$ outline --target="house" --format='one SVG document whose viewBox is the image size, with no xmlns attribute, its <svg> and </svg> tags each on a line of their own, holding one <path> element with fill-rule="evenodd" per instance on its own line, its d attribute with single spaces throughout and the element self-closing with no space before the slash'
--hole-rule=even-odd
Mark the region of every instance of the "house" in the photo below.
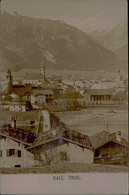
<svg viewBox="0 0 129 195">
<path fill-rule="evenodd" d="M 60 89 L 58 86 L 52 91 L 54 91 L 54 95 L 57 96 L 64 93 L 64 91 L 61 87 Z"/>
<path fill-rule="evenodd" d="M 84 99 L 87 103 L 95 105 L 93 104 L 110 104 L 112 101 L 111 97 L 112 99 L 113 90 L 111 89 L 86 89 L 83 94 L 84 98 Z"/>
<path fill-rule="evenodd" d="M 14 100 L 10 102 L 9 108 L 10 112 L 25 112 L 26 110 L 26 102 L 24 101 Z"/>
<path fill-rule="evenodd" d="M 87 91 L 87 88 L 85 87 L 81 87 L 81 89 L 80 87 L 78 91 L 82 96 L 84 93 L 86 89 Z"/>
<path fill-rule="evenodd" d="M 71 161 L 69 162 L 86 163 L 92 163 L 93 161 L 93 155 L 92 146 L 88 136 L 80 133 L 76 131 L 68 129 L 65 126 L 54 114 L 51 114 L 46 110 L 43 111 L 41 111 L 39 121 L 38 133 L 39 134 L 35 135 L 34 134 L 16 127 L 14 119 L 14 127 L 13 129 L 10 125 L 4 125 L 1 132 L 1 136 L 3 136 L 12 140 L 15 142 L 21 143 L 21 145 L 16 145 L 16 147 L 14 147 L 14 142 L 12 147 L 11 143 L 8 148 L 4 145 L 2 146 L 3 150 L 8 149 L 14 149 L 9 151 L 11 156 L 14 158 L 14 163 L 13 161 L 11 165 L 12 166 L 19 166 L 23 167 L 29 165 L 23 164 L 21 164 L 20 158 L 21 157 L 17 156 L 18 150 L 21 150 L 22 144 L 24 145 L 26 150 L 31 152 L 27 154 L 33 153 L 35 159 L 35 154 L 40 150 L 43 156 L 45 151 L 46 152 L 51 152 L 58 154 L 59 161 L 66 160 Z M 23 157 L 22 161 L 24 162 L 24 161 L 26 157 L 23 152 Z M 5 154 L 4 153 L 4 158 L 6 158 Z M 13 157 L 16 155 L 16 158 Z M 29 159 L 30 155 L 28 155 Z M 6 151 L 3 152 L 6 153 Z M 8 163 L 7 166 L 9 166 Z"/>
<path fill-rule="evenodd" d="M 19 140 L 19 142 L 22 142 L 25 146 L 26 147 L 31 145 L 31 143 L 32 145 L 36 137 L 36 134 L 34 133 L 29 132 L 31 131 L 27 131 L 27 127 L 26 129 L 17 127 L 16 120 L 17 117 L 11 117 L 15 119 L 14 120 L 13 124 L 9 124 L 11 123 L 7 124 L 5 122 L 2 126 L 1 131 L 1 135 L 6 135 L 6 137 L 13 139 L 15 141 Z"/>
<path fill-rule="evenodd" d="M 1 134 L 0 143 L 1 141 L 0 154 L 0 159 L 1 157 L 0 164 L 1 168 L 5 168 L 22 167 L 31 167 L 35 166 L 38 162 L 34 160 L 34 156 L 31 152 L 27 151 L 23 142 L 19 141 L 19 140 L 6 135 L 7 134 Z"/>
<path fill-rule="evenodd" d="M 57 132 L 54 128 L 54 130 L 48 131 L 44 133 L 40 134 L 40 135 L 32 146 L 28 147 L 27 146 L 27 150 L 35 154 L 38 152 L 36 151 L 41 151 L 42 157 L 44 157 L 44 152 L 51 152 L 52 149 L 56 159 L 57 157 L 59 162 L 63 160 L 68 161 L 72 163 L 85 163 L 92 164 L 93 162 L 93 153 L 91 144 L 89 139 L 88 136 L 87 136 L 75 131 L 66 130 L 66 129 L 59 131 L 61 130 L 57 130 Z"/>
<path fill-rule="evenodd" d="M 31 96 L 31 103 L 34 104 L 36 103 L 37 104 L 50 103 L 53 99 L 53 91 L 49 89 L 48 90 L 42 89 L 36 89 L 38 90 L 34 90 L 33 94 Z"/>
<path fill-rule="evenodd" d="M 0 108 L 3 110 L 9 110 L 10 105 L 10 101 L 1 100 Z"/>
<path fill-rule="evenodd" d="M 94 163 L 111 164 L 119 164 L 123 165 L 127 164 L 128 158 L 128 145 L 126 141 L 121 137 L 121 133 L 120 131 L 110 134 L 111 133 L 104 131 L 102 131 L 90 136 L 89 137 L 90 141 L 93 147 L 94 153 Z"/>
<path fill-rule="evenodd" d="M 21 97 L 25 95 L 30 95 L 32 93 L 33 89 L 33 87 L 29 84 L 24 84 L 26 85 L 20 84 L 16 85 L 12 85 L 12 93 L 18 95 L 16 96 Z"/>
<path fill-rule="evenodd" d="M 27 150 L 35 154 L 36 154 L 39 150 L 43 156 L 45 152 L 49 152 L 48 153 L 52 151 L 54 153 L 58 154 L 58 161 L 63 160 L 62 154 L 64 154 L 65 158 L 64 160 L 67 160 L 74 163 L 93 163 L 93 152 L 91 143 L 88 136 L 73 130 L 71 130 L 65 127 L 65 124 L 60 121 L 60 120 L 56 115 L 52 114 L 49 115 L 47 111 L 44 111 L 42 114 L 40 119 L 41 121 L 39 128 L 38 135 L 34 142 L 32 146 L 27 147 Z M 46 121 L 46 123 L 43 122 Z M 43 114 L 43 119 L 42 117 Z"/>
</svg>

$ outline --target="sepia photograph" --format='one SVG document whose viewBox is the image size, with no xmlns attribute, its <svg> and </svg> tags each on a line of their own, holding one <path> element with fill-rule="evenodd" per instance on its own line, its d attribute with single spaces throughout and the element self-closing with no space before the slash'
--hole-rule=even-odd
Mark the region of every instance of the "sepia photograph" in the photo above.
<svg viewBox="0 0 129 195">
<path fill-rule="evenodd" d="M 1 194 L 128 194 L 128 85 L 128 13 L 126 0 L 2 0 L 1 2 L 0 35 L 1 49 L 0 72 L 0 123 L 1 127 L 0 134 L 0 152 Z"/>
</svg>

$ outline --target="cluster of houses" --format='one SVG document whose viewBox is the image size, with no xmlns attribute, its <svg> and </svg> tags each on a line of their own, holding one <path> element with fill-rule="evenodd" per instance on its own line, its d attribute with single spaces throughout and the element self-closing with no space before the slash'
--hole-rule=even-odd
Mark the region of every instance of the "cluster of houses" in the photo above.
<svg viewBox="0 0 129 195">
<path fill-rule="evenodd" d="M 59 82 L 54 88 L 52 83 L 46 78 L 44 65 L 42 62 L 40 74 L 35 73 L 26 74 L 22 81 L 19 83 L 14 83 L 11 71 L 9 69 L 6 75 L 6 88 L 1 93 L 1 106 L 2 110 L 6 110 L 12 112 L 18 112 L 23 114 L 34 109 L 40 112 L 37 121 L 26 121 L 27 125 L 23 128 L 23 125 L 17 126 L 17 117 L 13 117 L 11 122 L 1 125 L 1 146 L 0 151 L 1 163 L 1 167 L 5 167 L 9 168 L 14 167 L 28 167 L 41 166 L 41 158 L 45 162 L 47 154 L 51 153 L 53 163 L 57 161 L 65 161 L 90 164 L 94 163 L 113 164 L 117 164 L 126 165 L 127 163 L 128 146 L 126 141 L 122 137 L 120 131 L 112 134 L 105 131 L 101 131 L 94 135 L 90 136 L 81 133 L 67 128 L 64 123 L 63 124 L 57 116 L 44 109 L 49 106 L 55 106 L 54 111 L 57 106 L 62 106 L 65 108 L 72 106 L 78 106 L 78 102 L 80 106 L 90 105 L 94 105 L 113 104 L 112 100 L 113 90 L 110 88 L 107 89 L 103 88 L 84 87 L 77 90 L 76 85 L 81 85 L 80 81 L 75 83 L 73 87 L 70 83 L 65 83 Z M 29 131 L 35 125 L 34 132 Z M 120 82 L 120 73 L 117 78 Z M 40 156 L 36 157 L 38 153 Z M 28 125 L 30 128 L 28 131 Z"/>
<path fill-rule="evenodd" d="M 14 111 L 19 112 L 23 112 L 27 111 L 26 106 L 26 102 L 29 101 L 34 107 L 37 105 L 48 103 L 50 103 L 53 99 L 53 91 L 50 89 L 46 89 L 45 84 L 46 84 L 46 80 L 45 73 L 44 65 L 41 65 L 41 73 L 43 74 L 26 74 L 24 80 L 23 78 L 23 82 L 19 84 L 13 84 L 13 78 L 10 70 L 8 70 L 6 77 L 6 88 L 1 94 L 1 105 L 2 109 L 11 111 L 12 112 Z"/>
<path fill-rule="evenodd" d="M 126 141 L 122 137 L 120 131 L 112 133 L 112 134 L 106 131 L 101 131 L 93 135 L 89 136 L 79 132 L 67 128 L 64 123 L 62 123 L 58 117 L 54 114 L 49 113 L 46 109 L 39 112 L 39 122 L 36 133 L 31 133 L 24 129 L 17 127 L 16 117 L 13 121 L 15 125 L 7 124 L 2 125 L 1 130 L 1 146 L 0 151 L 1 163 L 1 167 L 11 168 L 14 167 L 29 167 L 42 166 L 44 161 L 48 165 L 62 161 L 91 164 L 96 163 L 104 164 L 108 164 L 127 165 L 128 159 L 128 145 Z M 51 161 L 47 162 L 47 155 L 51 155 Z M 41 155 L 37 159 L 37 154 Z"/>
<path fill-rule="evenodd" d="M 103 86 L 95 87 L 95 83 L 94 85 L 86 86 L 84 82 L 82 87 L 81 84 L 83 82 L 77 81 L 70 85 L 70 81 L 68 82 L 62 81 L 55 83 L 46 78 L 45 71 L 45 67 L 43 63 L 41 65 L 41 69 L 40 73 L 26 73 L 24 77 L 20 83 L 17 83 L 13 82 L 13 77 L 11 72 L 9 69 L 6 75 L 6 86 L 4 90 L 2 90 L 1 95 L 1 108 L 5 110 L 20 112 L 20 111 L 24 112 L 27 111 L 26 104 L 27 101 L 29 101 L 34 109 L 44 108 L 42 107 L 44 106 L 48 106 L 52 105 L 58 106 L 62 106 L 61 110 L 62 109 L 63 109 L 70 106 L 75 107 L 76 101 L 77 101 L 80 106 L 95 105 L 110 105 L 116 103 L 112 100 L 112 96 L 116 93 L 114 89 L 114 88 L 119 90 L 121 85 L 122 90 L 125 90 L 125 87 L 123 81 L 121 81 L 121 76 L 119 71 L 118 74 L 115 85 L 113 85 L 107 88 L 101 87 Z M 116 84 L 118 84 L 120 83 L 122 84 L 118 87 Z"/>
</svg>

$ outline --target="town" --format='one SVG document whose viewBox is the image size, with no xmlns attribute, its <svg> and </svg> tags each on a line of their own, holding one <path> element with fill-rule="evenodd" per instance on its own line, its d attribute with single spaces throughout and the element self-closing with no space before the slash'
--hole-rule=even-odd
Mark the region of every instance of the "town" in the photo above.
<svg viewBox="0 0 129 195">
<path fill-rule="evenodd" d="M 116 130 L 116 127 L 111 133 L 108 128 L 108 120 L 105 127 L 105 128 L 96 132 L 92 131 L 87 135 L 88 130 L 85 132 L 79 131 L 79 129 L 70 128 L 62 119 L 59 115 L 60 113 L 64 116 L 70 114 L 70 116 L 81 111 L 91 109 L 92 109 L 94 113 L 94 109 L 113 107 L 127 107 L 128 91 L 127 78 L 122 75 L 120 70 L 118 70 L 114 78 L 91 78 L 86 78 L 82 76 L 78 77 L 73 74 L 72 76 L 68 77 L 59 75 L 55 76 L 47 76 L 46 74 L 47 70 L 44 62 L 41 62 L 41 68 L 36 72 L 25 72 L 20 75 L 17 73 L 12 73 L 10 69 L 8 69 L 5 75 L 1 79 L 1 147 L 0 151 L 1 163 L 1 168 L 26 168 L 50 166 L 61 162 L 74 163 L 83 163 L 87 165 L 91 164 L 116 165 L 127 166 L 128 158 L 128 142 L 123 136 L 120 128 Z"/>
</svg>

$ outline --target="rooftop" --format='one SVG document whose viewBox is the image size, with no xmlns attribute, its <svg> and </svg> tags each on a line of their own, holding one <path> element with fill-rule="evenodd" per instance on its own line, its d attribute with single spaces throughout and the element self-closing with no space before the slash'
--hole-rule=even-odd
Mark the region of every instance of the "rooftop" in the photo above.
<svg viewBox="0 0 129 195">
<path fill-rule="evenodd" d="M 85 91 L 91 95 L 112 95 L 113 91 L 112 89 L 88 89 Z"/>
<path fill-rule="evenodd" d="M 60 140 L 65 141 L 61 143 L 69 143 L 67 142 L 75 144 L 83 148 L 92 149 L 92 146 L 88 136 L 73 130 L 66 129 L 64 125 L 64 128 L 59 130 L 55 136 L 52 135 L 52 130 L 45 132 L 44 132 L 40 134 L 39 135 L 35 141 L 36 142 L 32 145 L 34 146 L 32 146 L 27 149 L 33 149 L 40 146 L 54 142 L 55 140 L 60 142 L 62 141 Z"/>
<path fill-rule="evenodd" d="M 111 141 L 113 141 L 121 145 L 123 145 L 127 147 L 127 142 L 122 138 L 121 137 L 121 141 L 117 141 L 116 136 L 116 132 L 111 134 L 109 132 L 103 131 L 101 131 L 93 135 L 89 136 L 89 138 L 94 149 L 96 149 L 107 143 Z"/>
<path fill-rule="evenodd" d="M 53 91 L 48 89 L 49 90 L 42 89 L 38 89 L 34 91 L 33 94 L 34 95 L 44 95 L 48 94 L 49 95 L 53 95 Z"/>
<path fill-rule="evenodd" d="M 26 73 L 24 79 L 25 80 L 38 80 L 43 79 L 43 77 L 40 73 L 30 72 L 31 73 Z"/>
</svg>

